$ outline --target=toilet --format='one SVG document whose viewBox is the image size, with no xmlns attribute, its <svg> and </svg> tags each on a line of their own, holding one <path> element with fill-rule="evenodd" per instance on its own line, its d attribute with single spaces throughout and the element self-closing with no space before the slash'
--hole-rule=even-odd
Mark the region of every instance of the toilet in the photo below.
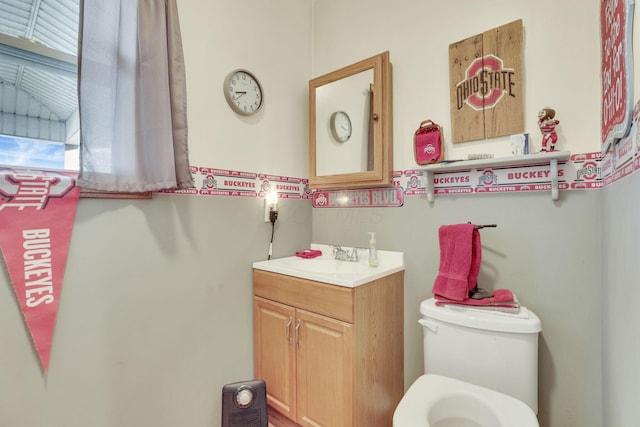
<svg viewBox="0 0 640 427">
<path fill-rule="evenodd" d="M 393 427 L 537 427 L 538 393 L 538 337 L 541 330 L 541 321 L 533 312 L 522 307 L 519 313 L 489 312 L 471 307 L 451 306 L 437 306 L 432 298 L 421 303 L 420 310 L 422 317 L 419 321 L 423 326 L 424 364 L 425 374 L 418 378 L 407 391 L 394 412 Z"/>
</svg>

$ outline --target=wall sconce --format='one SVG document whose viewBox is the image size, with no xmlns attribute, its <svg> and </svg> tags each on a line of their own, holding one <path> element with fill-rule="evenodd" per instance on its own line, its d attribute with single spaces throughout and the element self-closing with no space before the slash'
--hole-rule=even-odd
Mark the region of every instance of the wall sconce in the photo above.
<svg viewBox="0 0 640 427">
<path fill-rule="evenodd" d="M 278 193 L 273 188 L 265 194 L 264 204 L 265 202 L 264 218 L 264 222 L 272 222 L 271 217 L 271 212 L 275 212 L 277 216 L 278 206 Z"/>
</svg>

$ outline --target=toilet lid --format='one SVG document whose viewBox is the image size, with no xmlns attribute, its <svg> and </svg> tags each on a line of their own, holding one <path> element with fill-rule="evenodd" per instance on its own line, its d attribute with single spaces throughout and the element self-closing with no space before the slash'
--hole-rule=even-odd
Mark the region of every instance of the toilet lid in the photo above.
<svg viewBox="0 0 640 427">
<path fill-rule="evenodd" d="M 433 374 L 427 374 L 418 378 L 407 391 L 396 408 L 393 418 L 393 427 L 414 427 L 418 425 L 428 427 L 434 423 L 448 418 L 455 419 L 467 419 L 475 421 L 479 426 L 496 427 L 540 427 L 536 417 L 532 409 L 523 402 L 510 396 L 479 386 L 454 379 Z"/>
<path fill-rule="evenodd" d="M 434 297 L 421 302 L 420 311 L 424 318 L 430 318 L 456 325 L 483 330 L 516 333 L 536 334 L 540 332 L 542 328 L 541 321 L 535 313 L 525 307 L 521 307 L 521 312 L 519 316 L 511 315 L 507 313 L 484 312 L 476 307 L 450 306 L 437 306 Z"/>
</svg>

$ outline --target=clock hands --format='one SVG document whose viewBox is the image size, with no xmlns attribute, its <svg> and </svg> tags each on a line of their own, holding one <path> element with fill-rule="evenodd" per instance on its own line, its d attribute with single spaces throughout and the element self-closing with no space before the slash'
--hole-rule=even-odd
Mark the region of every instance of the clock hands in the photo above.
<svg viewBox="0 0 640 427">
<path fill-rule="evenodd" d="M 234 100 L 234 101 L 240 98 L 241 96 L 246 94 L 248 92 L 244 91 L 237 91 L 239 92 L 235 92 L 235 94 L 240 94 L 232 99 Z"/>
</svg>

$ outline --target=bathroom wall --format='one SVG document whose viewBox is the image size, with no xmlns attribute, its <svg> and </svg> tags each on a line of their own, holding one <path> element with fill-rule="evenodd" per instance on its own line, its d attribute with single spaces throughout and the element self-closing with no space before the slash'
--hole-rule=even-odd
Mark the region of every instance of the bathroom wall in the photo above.
<svg viewBox="0 0 640 427">
<path fill-rule="evenodd" d="M 636 338 L 640 333 L 640 311 L 636 306 L 640 293 L 638 277 L 638 256 L 640 252 L 640 228 L 638 221 L 640 214 L 640 202 L 638 196 L 640 189 L 640 174 L 636 173 L 602 189 L 602 220 L 601 224 L 602 246 L 602 283 L 601 288 L 602 310 L 602 338 L 603 426 L 633 427 L 637 425 L 640 418 L 637 401 L 640 394 L 640 371 L 637 364 L 640 359 L 640 345 Z M 640 100 L 640 61 L 636 50 L 634 53 L 634 101 Z M 640 46 L 640 31 L 633 31 L 633 46 Z M 637 6 L 634 15 L 636 29 L 640 18 L 640 11 Z"/>
<path fill-rule="evenodd" d="M 155 194 L 152 200 L 79 200 L 57 321 L 48 375 L 43 374 L 23 320 L 3 261 L 0 266 L 0 427 L 203 427 L 220 426 L 222 385 L 253 378 L 252 262 L 266 259 L 272 225 L 264 223 L 263 200 L 256 198 Z M 307 177 L 307 82 L 310 77 L 310 2 L 297 0 L 215 0 L 178 0 L 187 72 L 190 151 L 192 165 L 297 177 Z M 309 200 L 280 200 L 274 239 L 273 257 L 281 257 L 309 246 L 311 233 L 311 210 Z M 223 96 L 222 83 L 226 74 L 239 67 L 255 72 L 265 88 L 265 106 L 259 114 L 247 119 L 232 113 Z"/>
<path fill-rule="evenodd" d="M 581 153 L 599 150 L 600 110 L 599 2 L 592 0 L 587 2 L 576 0 L 521 2 L 502 0 L 484 0 L 481 5 L 472 0 L 445 2 L 410 0 L 316 0 L 314 4 L 313 77 L 317 76 L 386 50 L 390 50 L 390 59 L 393 65 L 394 163 L 395 171 L 415 167 L 411 146 L 413 134 L 422 120 L 431 119 L 443 126 L 446 142 L 451 140 L 449 96 L 449 44 L 456 42 L 519 19 L 523 19 L 523 82 L 525 131 L 530 134 L 533 151 L 539 151 L 541 138 L 537 123 L 537 113 L 542 107 L 551 106 L 557 111 L 559 140 L 558 149 Z M 446 144 L 446 159 L 462 159 L 471 153 L 491 153 L 497 157 L 511 155 L 509 136 L 455 144 Z"/>
<path fill-rule="evenodd" d="M 152 201 L 81 200 L 76 218 L 57 320 L 48 376 L 42 373 L 5 271 L 0 280 L 0 427 L 71 427 L 206 426 L 219 425 L 222 385 L 252 378 L 253 367 L 251 262 L 265 259 L 271 230 L 263 223 L 262 199 L 156 195 Z M 283 256 L 309 244 L 309 208 L 300 203 L 284 201 L 275 239 L 274 256 Z"/>
<path fill-rule="evenodd" d="M 401 208 L 331 209 L 313 209 L 313 242 L 366 246 L 368 231 L 375 231 L 379 248 L 406 252 L 405 288 L 405 387 L 409 386 L 423 371 L 422 329 L 418 323 L 420 302 L 430 297 L 439 262 L 438 227 L 443 224 L 452 224 L 470 221 L 480 224 L 496 223 L 499 227 L 482 230 L 483 262 L 478 285 L 491 289 L 508 288 L 515 292 L 521 302 L 541 318 L 543 330 L 540 340 L 539 418 L 542 426 L 601 427 L 601 327 L 600 262 L 602 254 L 599 231 L 601 198 L 598 192 L 575 192 L 562 195 L 560 201 L 553 203 L 548 193 L 454 196 L 438 197 L 432 207 L 423 197 L 408 197 Z"/>
<path fill-rule="evenodd" d="M 639 418 L 637 402 L 640 395 L 640 371 L 637 364 L 640 359 L 640 345 L 637 339 L 640 332 L 640 311 L 637 306 L 640 296 L 640 289 L 638 278 L 638 255 L 640 251 L 640 228 L 637 221 L 640 216 L 640 203 L 637 195 L 640 190 L 640 175 L 636 174 L 604 189 L 602 201 L 603 209 L 602 233 L 603 239 L 603 274 L 601 295 L 603 306 L 603 409 L 605 425 L 614 426 L 636 426 Z"/>
<path fill-rule="evenodd" d="M 422 330 L 418 323 L 420 302 L 430 296 L 439 261 L 438 226 L 470 221 L 480 224 L 496 223 L 498 228 L 482 230 L 483 264 L 479 281 L 481 287 L 512 289 L 523 303 L 542 319 L 543 331 L 540 338 L 539 420 L 542 427 L 574 427 L 629 426 L 633 425 L 603 422 L 602 361 L 602 259 L 610 259 L 603 253 L 601 240 L 602 196 L 599 191 L 562 191 L 559 201 L 553 202 L 548 193 L 489 194 L 458 196 L 438 196 L 431 206 L 424 196 L 407 196 L 401 208 L 313 209 L 313 242 L 366 246 L 368 231 L 376 231 L 379 248 L 406 252 L 405 301 L 405 388 L 423 372 Z M 579 153 L 599 151 L 600 113 L 599 2 L 578 0 L 521 2 L 503 0 L 442 2 L 363 0 L 319 0 L 314 3 L 314 76 L 388 49 L 393 63 L 394 113 L 394 170 L 415 169 L 412 151 L 412 136 L 421 121 L 428 118 L 440 123 L 445 130 L 445 142 L 450 140 L 448 45 L 520 18 L 524 24 L 523 46 L 525 131 L 530 134 L 534 152 L 540 149 L 540 134 L 537 124 L 537 110 L 548 105 L 556 108 L 559 123 L 559 149 Z M 508 137 L 445 146 L 447 159 L 465 158 L 469 153 L 492 153 L 498 157 L 511 155 Z M 632 412 L 633 405 L 614 409 Z M 610 355 L 612 368 L 617 355 Z"/>
</svg>

